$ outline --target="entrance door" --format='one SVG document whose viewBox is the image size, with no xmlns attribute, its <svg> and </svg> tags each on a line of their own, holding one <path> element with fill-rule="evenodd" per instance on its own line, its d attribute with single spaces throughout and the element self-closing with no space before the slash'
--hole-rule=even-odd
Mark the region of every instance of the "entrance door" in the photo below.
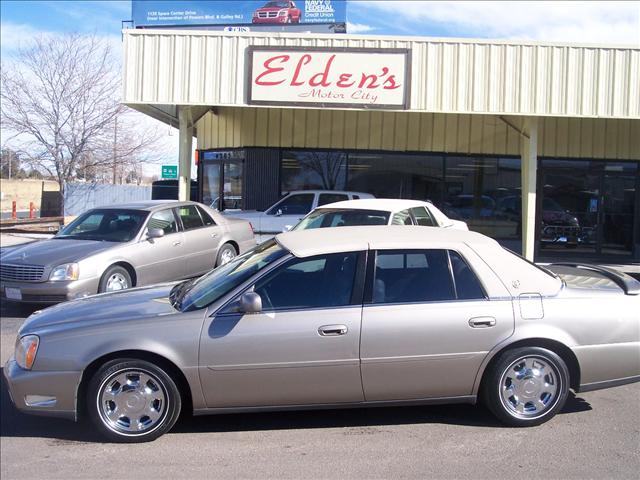
<svg viewBox="0 0 640 480">
<path fill-rule="evenodd" d="M 205 155 L 200 176 L 202 180 L 202 188 L 201 195 L 202 203 L 220 211 L 227 210 L 238 210 L 242 209 L 243 188 L 243 164 L 242 160 L 234 159 L 220 159 L 208 160 Z"/>
</svg>

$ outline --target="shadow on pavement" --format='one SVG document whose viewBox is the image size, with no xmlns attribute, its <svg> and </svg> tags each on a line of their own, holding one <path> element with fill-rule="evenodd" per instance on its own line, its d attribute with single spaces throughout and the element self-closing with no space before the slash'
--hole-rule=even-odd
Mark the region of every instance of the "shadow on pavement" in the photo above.
<svg viewBox="0 0 640 480">
<path fill-rule="evenodd" d="M 468 405 L 445 405 L 439 406 L 387 407 L 261 413 L 216 415 L 181 418 L 171 432 L 176 433 L 233 432 L 302 429 L 357 427 L 381 427 L 395 425 L 418 424 L 444 424 L 477 427 L 487 427 L 500 428 L 501 424 L 483 407 Z M 12 406 L 5 380 L 0 368 L 0 437 L 35 437 L 48 438 L 65 443 L 69 441 L 83 443 L 104 441 L 93 429 L 89 422 L 76 423 L 66 420 L 33 416 L 20 413 Z M 583 399 L 571 393 L 564 408 L 561 413 L 575 413 L 591 410 L 590 404 Z M 361 431 L 353 431 L 354 435 L 366 433 Z"/>
</svg>

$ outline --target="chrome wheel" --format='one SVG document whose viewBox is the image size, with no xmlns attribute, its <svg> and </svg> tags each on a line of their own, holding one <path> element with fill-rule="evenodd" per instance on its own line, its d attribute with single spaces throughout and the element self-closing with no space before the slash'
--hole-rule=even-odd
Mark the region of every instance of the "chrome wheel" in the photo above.
<svg viewBox="0 0 640 480">
<path fill-rule="evenodd" d="M 235 251 L 232 246 L 228 248 L 226 248 L 221 252 L 220 259 L 220 265 L 224 265 L 228 263 L 233 260 L 236 256 Z"/>
<path fill-rule="evenodd" d="M 536 419 L 555 406 L 563 388 L 561 376 L 556 365 L 544 357 L 538 356 L 523 356 L 513 362 L 504 370 L 499 383 L 499 396 L 503 406 L 510 415 L 519 419 Z"/>
<path fill-rule="evenodd" d="M 120 273 L 116 272 L 109 276 L 106 283 L 106 287 L 105 291 L 109 292 L 121 290 L 129 288 L 129 284 L 128 280 L 125 276 Z"/>
<path fill-rule="evenodd" d="M 130 369 L 116 372 L 108 377 L 100 386 L 97 399 L 98 405 L 98 412 L 102 421 L 107 428 L 120 434 L 127 434 L 131 435 L 147 433 L 159 426 L 167 415 L 168 407 L 168 396 L 164 385 L 156 376 L 145 370 Z"/>
</svg>

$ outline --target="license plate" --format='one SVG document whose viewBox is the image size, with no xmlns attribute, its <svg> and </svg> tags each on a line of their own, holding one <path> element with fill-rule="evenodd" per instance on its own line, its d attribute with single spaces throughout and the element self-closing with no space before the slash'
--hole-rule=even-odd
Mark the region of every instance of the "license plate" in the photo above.
<svg viewBox="0 0 640 480">
<path fill-rule="evenodd" d="M 22 300 L 22 296 L 21 292 L 19 288 L 12 288 L 6 287 L 5 290 L 5 295 L 7 299 L 16 300 Z"/>
</svg>

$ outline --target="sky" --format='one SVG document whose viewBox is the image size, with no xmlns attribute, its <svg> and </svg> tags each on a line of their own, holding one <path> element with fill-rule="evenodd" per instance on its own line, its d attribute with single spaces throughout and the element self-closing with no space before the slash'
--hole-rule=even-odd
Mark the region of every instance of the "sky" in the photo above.
<svg viewBox="0 0 640 480">
<path fill-rule="evenodd" d="M 496 2 L 474 1 L 445 2 L 437 1 L 363 1 L 350 0 L 347 9 L 347 32 L 355 34 L 482 38 L 570 43 L 587 43 L 634 46 L 640 48 L 640 1 L 604 2 L 557 1 L 553 2 L 501 1 Z M 122 21 L 131 19 L 131 2 L 127 0 L 83 1 L 34 1 L 0 0 L 0 52 L 3 62 L 32 36 L 40 33 L 55 34 L 69 32 L 95 34 L 106 38 L 117 52 L 121 47 L 121 35 Z M 164 126 L 167 132 L 163 140 L 167 150 L 167 163 L 177 163 L 177 134 Z"/>
</svg>

